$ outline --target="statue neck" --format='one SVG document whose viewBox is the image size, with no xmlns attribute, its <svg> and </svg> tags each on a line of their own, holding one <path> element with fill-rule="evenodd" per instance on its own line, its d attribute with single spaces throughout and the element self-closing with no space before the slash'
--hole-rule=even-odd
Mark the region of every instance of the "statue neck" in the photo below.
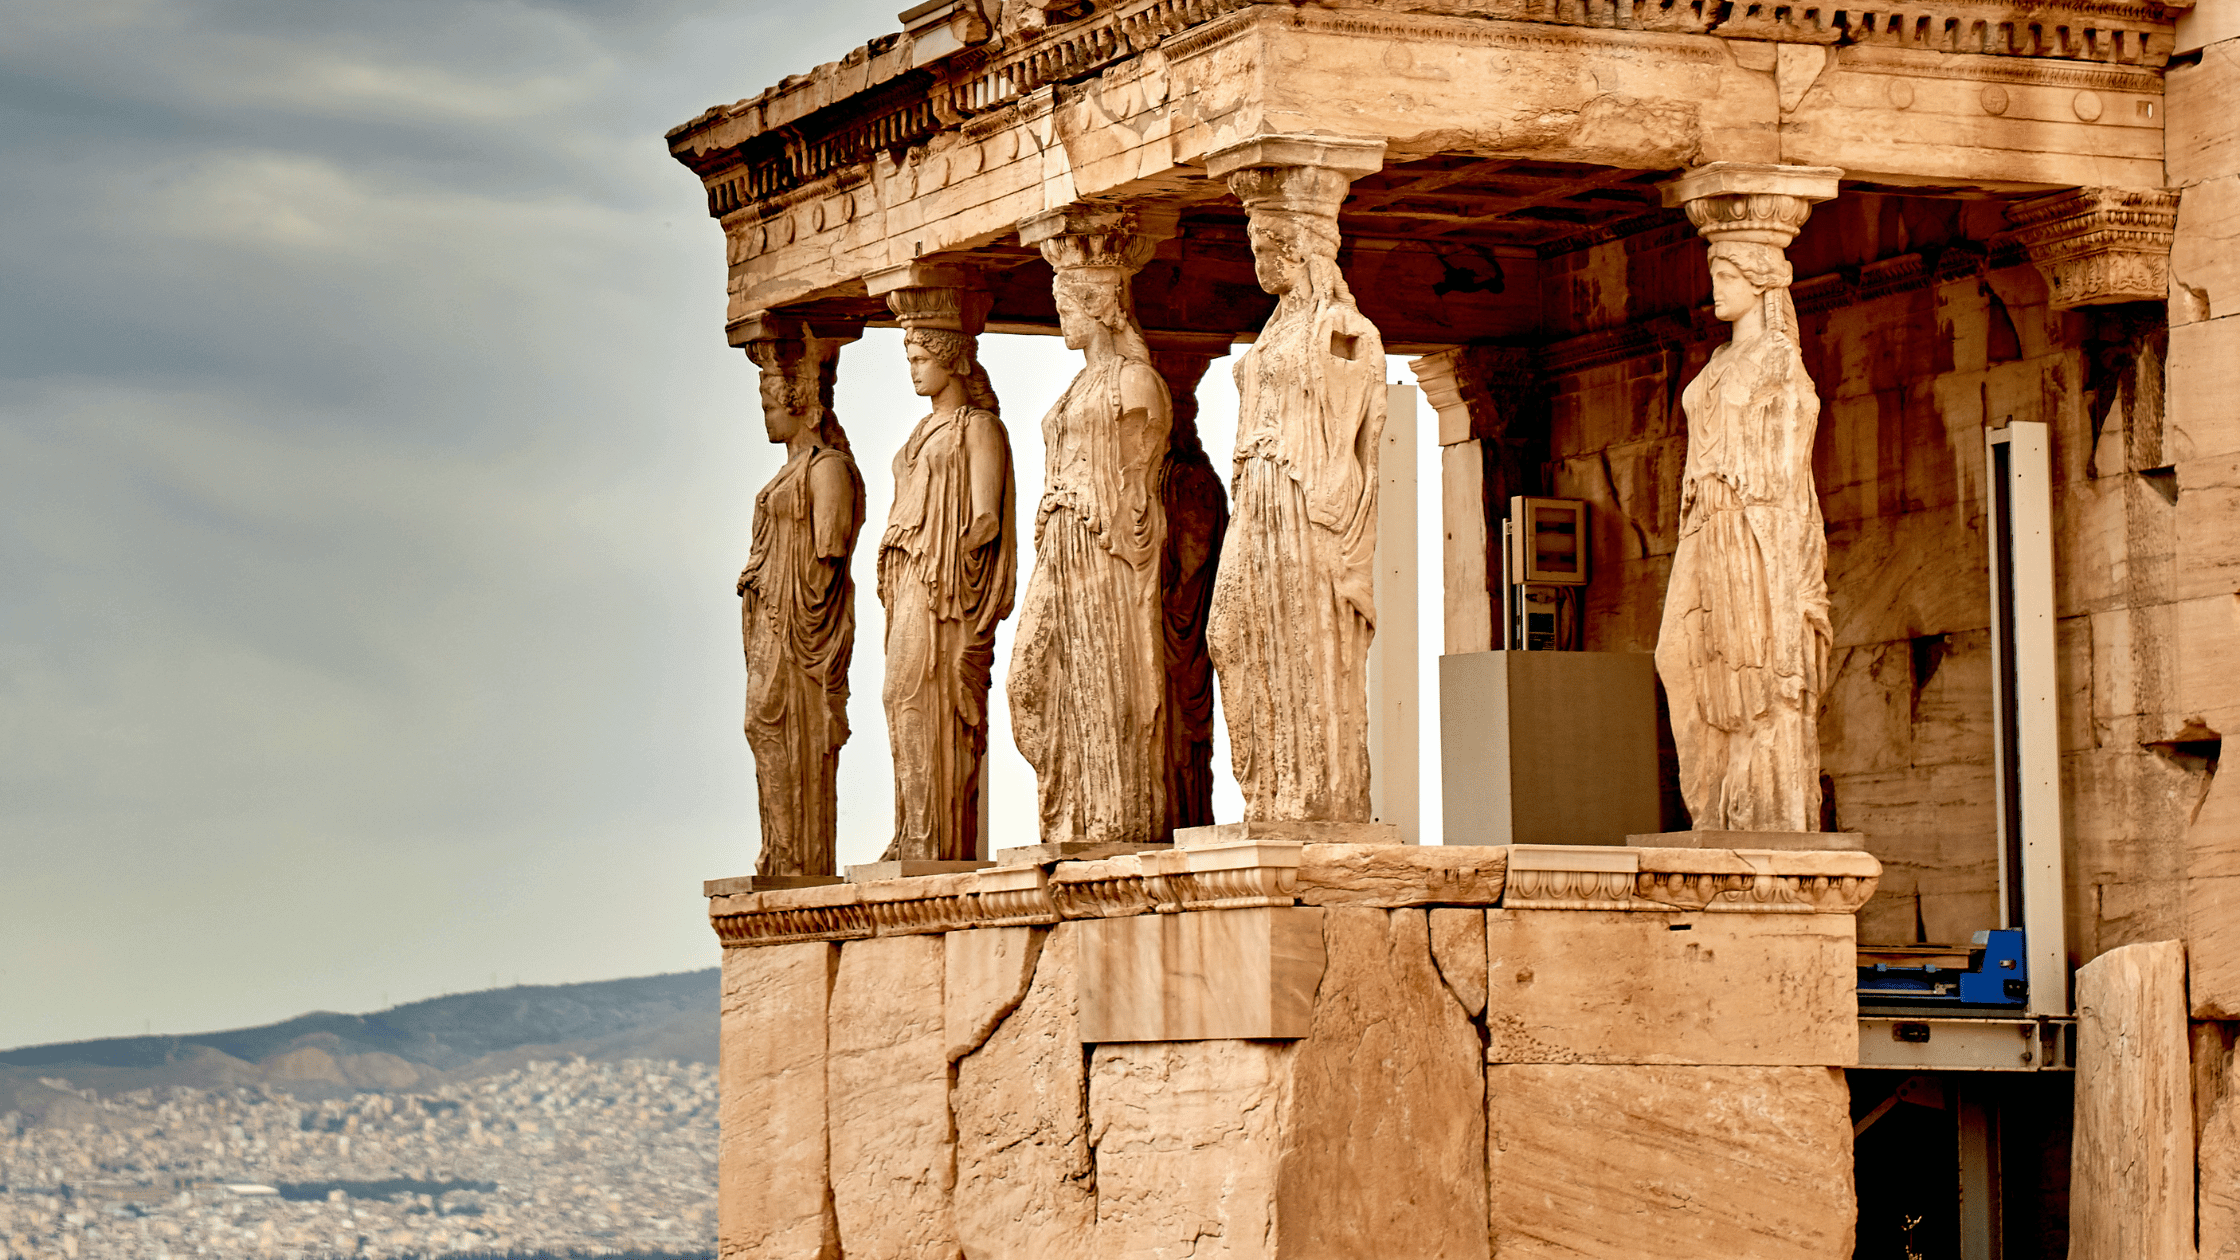
<svg viewBox="0 0 2240 1260">
<path fill-rule="evenodd" d="M 1748 310 L 1734 321 L 1732 340 L 1738 344 L 1756 340 L 1762 337 L 1767 329 L 1764 300 L 1757 301 Z"/>
</svg>

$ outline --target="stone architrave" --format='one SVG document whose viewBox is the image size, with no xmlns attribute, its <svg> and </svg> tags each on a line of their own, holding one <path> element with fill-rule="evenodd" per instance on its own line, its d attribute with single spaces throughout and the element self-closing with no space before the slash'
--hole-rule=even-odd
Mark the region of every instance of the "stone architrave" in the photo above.
<svg viewBox="0 0 2240 1260">
<path fill-rule="evenodd" d="M 896 829 L 882 861 L 969 861 L 984 857 L 981 794 L 996 629 L 1013 607 L 1016 580 L 1015 489 L 1008 438 L 991 385 L 975 353 L 989 298 L 962 269 L 909 264 L 867 277 L 872 294 L 883 295 L 903 326 L 913 386 L 934 405 L 905 441 L 894 462 L 895 496 L 879 546 L 878 591 L 886 612 L 884 701 L 895 769 Z"/>
<path fill-rule="evenodd" d="M 949 1100 L 943 992 L 945 945 L 940 934 L 854 940 L 842 946 L 831 993 L 825 1083 L 829 1110 L 831 1198 L 843 1255 L 901 1260 L 952 1260 L 958 1254 L 951 1205 L 955 1143 Z"/>
<path fill-rule="evenodd" d="M 1501 1260 L 1673 1260 L 1678 1257 L 1734 1257 L 1752 1260 L 1849 1260 L 1856 1223 L 1849 1093 L 1841 1069 L 1822 1067 L 1709 1067 L 1495 1063 L 1486 1072 L 1492 1251 Z"/>
<path fill-rule="evenodd" d="M 1680 493 L 1680 529 L 1654 657 L 1670 701 L 1684 797 L 1697 829 L 1797 832 L 1818 830 L 1820 819 L 1818 708 L 1827 680 L 1832 637 L 1826 579 L 1826 540 L 1810 461 L 1821 402 L 1803 364 L 1785 251 L 1816 203 L 1835 196 L 1840 170 L 1714 162 L 1664 186 L 1665 203 L 1680 206 L 1708 241 L 1715 314 L 1734 325 L 1734 334 L 1682 393 L 1689 440 Z"/>
<path fill-rule="evenodd" d="M 813 942 L 724 950 L 719 1075 L 721 1088 L 718 1187 L 718 1250 L 722 1257 L 768 1257 L 778 1260 L 839 1260 L 839 1233 L 828 1179 L 827 1016 L 837 945 Z"/>
<path fill-rule="evenodd" d="M 1038 245 L 1053 269 L 1056 306 L 1067 346 L 1084 352 L 1086 364 L 1044 419 L 1045 489 L 1034 518 L 1035 565 L 1021 610 L 1007 685 L 1016 742 L 1036 774 L 1042 842 L 1155 844 L 1168 835 L 1162 719 L 1165 694 L 1160 563 L 1166 532 L 1157 479 L 1169 442 L 1171 403 L 1134 315 L 1129 279 L 1148 261 L 1153 243 L 1126 209 L 1073 207 L 1035 216 L 1020 225 L 1021 242 Z"/>
<path fill-rule="evenodd" d="M 839 751 L 850 734 L 846 710 L 855 633 L 855 588 L 850 566 L 865 512 L 864 486 L 847 439 L 831 405 L 838 349 L 858 331 L 849 327 L 839 336 L 783 316 L 763 316 L 745 330 L 744 349 L 761 370 L 761 401 L 768 438 L 787 447 L 786 463 L 756 497 L 750 559 L 738 579 L 747 680 L 745 733 L 756 767 L 761 833 L 757 872 L 760 877 L 821 877 L 835 875 L 836 774 Z"/>
<path fill-rule="evenodd" d="M 1081 924 L 1062 923 L 1051 928 L 1032 964 L 1032 976 L 1024 997 L 973 1051 L 957 1062 L 952 1101 L 957 1136 L 955 1209 L 958 1237 L 966 1256 L 1033 1257 L 1037 1260 L 1096 1260 L 1094 1155 L 1089 1146 L 1086 1057 L 1075 1034 L 1078 986 L 1074 961 Z M 988 929 L 995 932 L 1028 932 L 1036 929 Z"/>
<path fill-rule="evenodd" d="M 1384 351 L 1379 331 L 1360 313 L 1338 265 L 1338 212 L 1353 179 L 1382 168 L 1384 141 L 1310 135 L 1268 135 L 1231 145 L 1206 156 L 1208 175 L 1224 179 L 1249 212 L 1248 235 L 1261 288 L 1279 297 L 1275 312 L 1235 368 L 1240 403 L 1228 528 L 1209 613 L 1208 645 L 1220 682 L 1235 771 L 1250 820 L 1366 821 L 1371 817 L 1367 694 L 1368 652 L 1375 630 L 1374 585 L 1379 445 L 1385 420 Z"/>
<path fill-rule="evenodd" d="M 1159 496 L 1167 528 L 1159 566 L 1166 693 L 1163 708 L 1167 830 L 1212 825 L 1212 755 L 1215 679 L 1205 640 L 1214 579 L 1229 518 L 1227 494 L 1203 447 L 1197 427 L 1197 387 L 1212 360 L 1229 352 L 1227 336 L 1147 333 L 1153 364 L 1167 384 L 1173 413 L 1167 451 L 1159 473 Z"/>
<path fill-rule="evenodd" d="M 2195 1253 L 2195 1147 L 2186 991 L 2186 949 L 2181 941 L 2127 945 L 2105 953 L 2075 972 L 2078 1050 L 2070 1196 L 2070 1256 L 2077 1260 L 2187 1260 Z"/>
</svg>

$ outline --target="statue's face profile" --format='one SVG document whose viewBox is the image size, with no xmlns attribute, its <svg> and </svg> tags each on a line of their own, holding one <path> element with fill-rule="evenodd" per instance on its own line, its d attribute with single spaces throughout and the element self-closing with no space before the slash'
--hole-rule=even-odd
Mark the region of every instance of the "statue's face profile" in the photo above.
<svg viewBox="0 0 2240 1260">
<path fill-rule="evenodd" d="M 913 341 L 906 346 L 906 358 L 914 390 L 920 396 L 932 397 L 941 393 L 951 381 L 954 375 L 937 354 L 926 346 Z"/>
<path fill-rule="evenodd" d="M 1740 319 L 1755 306 L 1760 296 L 1758 291 L 1734 264 L 1724 259 L 1716 259 L 1710 265 L 1714 313 L 1719 319 L 1730 323 Z"/>
<path fill-rule="evenodd" d="M 1291 292 L 1300 285 L 1305 266 L 1294 233 L 1286 227 L 1274 227 L 1253 221 L 1247 228 L 1248 241 L 1254 257 L 1256 279 L 1264 291 L 1280 296 Z"/>
<path fill-rule="evenodd" d="M 774 443 L 787 443 L 801 430 L 801 418 L 792 411 L 781 374 L 776 371 L 766 371 L 761 374 L 760 395 L 768 439 Z"/>
<path fill-rule="evenodd" d="M 1069 349 L 1080 350 L 1088 346 L 1093 338 L 1095 322 L 1081 297 L 1065 285 L 1055 291 L 1055 302 L 1064 343 Z"/>
</svg>

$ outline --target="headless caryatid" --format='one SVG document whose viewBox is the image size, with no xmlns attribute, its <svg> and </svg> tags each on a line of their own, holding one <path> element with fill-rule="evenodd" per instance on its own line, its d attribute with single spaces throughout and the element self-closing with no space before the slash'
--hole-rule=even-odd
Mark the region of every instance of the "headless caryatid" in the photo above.
<svg viewBox="0 0 2240 1260">
<path fill-rule="evenodd" d="M 748 341 L 746 350 L 761 369 L 761 398 L 768 438 L 787 447 L 786 463 L 756 497 L 750 559 L 738 579 L 748 691 L 744 732 L 755 761 L 761 826 L 759 877 L 829 877 L 835 870 L 836 773 L 839 751 L 848 738 L 848 672 L 855 636 L 854 585 L 849 567 L 864 515 L 864 488 L 846 437 L 831 409 L 832 372 L 839 342 L 819 339 L 805 326 L 765 317 L 761 327 L 772 335 Z"/>
<path fill-rule="evenodd" d="M 1820 402 L 1802 359 L 1784 247 L 1803 224 L 1813 202 L 1834 195 L 1837 171 L 1718 164 L 1668 186 L 1668 202 L 1683 202 L 1709 246 L 1714 313 L 1733 325 L 1733 335 L 1682 393 L 1689 443 L 1681 482 L 1680 529 L 1654 658 L 1669 699 L 1684 796 L 1697 830 L 1814 832 L 1820 824 L 1818 708 L 1827 680 L 1831 639 L 1824 528 L 1810 466 Z"/>
<path fill-rule="evenodd" d="M 1206 637 L 1213 585 L 1229 515 L 1226 494 L 1198 436 L 1196 387 L 1213 358 L 1227 352 L 1225 337 L 1219 345 L 1153 344 L 1152 361 L 1167 383 L 1174 418 L 1159 476 L 1158 494 L 1167 525 L 1161 556 L 1162 633 L 1166 684 L 1163 719 L 1168 830 L 1212 825 L 1212 748 L 1215 682 Z"/>
<path fill-rule="evenodd" d="M 1382 143 L 1266 136 L 1209 157 L 1209 170 L 1224 174 L 1249 213 L 1248 235 L 1260 285 L 1279 299 L 1276 310 L 1234 370 L 1240 399 L 1228 530 L 1212 595 L 1208 640 L 1229 727 L 1233 765 L 1246 802 L 1246 820 L 1364 822 L 1371 818 L 1366 661 L 1375 626 L 1373 565 L 1376 542 L 1377 450 L 1385 419 L 1384 352 L 1378 330 L 1357 310 L 1336 261 L 1340 239 L 1336 216 L 1353 176 L 1381 166 Z"/>
<path fill-rule="evenodd" d="M 1083 350 L 1087 363 L 1045 418 L 1046 486 L 1035 517 L 1036 562 L 1020 616 L 1008 685 L 1016 744 L 1036 773 L 1043 842 L 1157 842 L 1166 839 L 1167 819 L 1162 711 L 1165 692 L 1160 561 L 1166 534 L 1157 483 L 1168 445 L 1171 404 L 1133 315 L 1128 279 L 1148 258 L 1152 244 L 1122 211 L 1084 209 L 1040 215 L 1022 226 L 1022 241 L 1038 243 L 1053 268 L 1057 311 L 1068 348 Z"/>
<path fill-rule="evenodd" d="M 912 432 L 894 461 L 895 497 L 880 544 L 878 583 L 887 618 L 885 700 L 896 779 L 896 831 L 882 860 L 971 861 L 981 856 L 981 770 L 987 742 L 987 704 L 997 626 L 1011 610 L 1015 593 L 1014 486 L 1008 441 L 987 376 L 975 357 L 977 324 L 956 289 L 909 287 L 888 294 L 906 329 L 904 342 L 914 389 L 934 407 Z"/>
</svg>

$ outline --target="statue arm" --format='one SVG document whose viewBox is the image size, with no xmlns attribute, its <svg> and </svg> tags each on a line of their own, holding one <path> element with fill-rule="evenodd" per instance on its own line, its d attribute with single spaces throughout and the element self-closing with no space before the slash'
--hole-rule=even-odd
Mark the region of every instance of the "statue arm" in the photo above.
<svg viewBox="0 0 2240 1260">
<path fill-rule="evenodd" d="M 963 538 L 964 545 L 969 549 L 981 547 L 996 539 L 1001 532 L 1004 492 L 1009 454 L 1003 433 L 995 419 L 982 411 L 969 414 L 964 438 L 970 476 L 971 517 Z"/>
<path fill-rule="evenodd" d="M 853 487 L 843 460 L 837 457 L 824 457 L 816 460 L 809 470 L 810 515 L 816 556 L 820 558 L 844 558 L 850 550 L 857 523 L 854 518 L 856 509 Z"/>
<path fill-rule="evenodd" d="M 1160 518 L 1156 498 L 1158 470 L 1165 455 L 1171 424 L 1171 402 L 1163 379 L 1148 364 L 1132 363 L 1122 372 L 1120 383 L 1119 445 L 1121 457 L 1122 524 L 1126 535 L 1121 557 L 1139 567 L 1152 561 L 1158 548 Z"/>
</svg>

